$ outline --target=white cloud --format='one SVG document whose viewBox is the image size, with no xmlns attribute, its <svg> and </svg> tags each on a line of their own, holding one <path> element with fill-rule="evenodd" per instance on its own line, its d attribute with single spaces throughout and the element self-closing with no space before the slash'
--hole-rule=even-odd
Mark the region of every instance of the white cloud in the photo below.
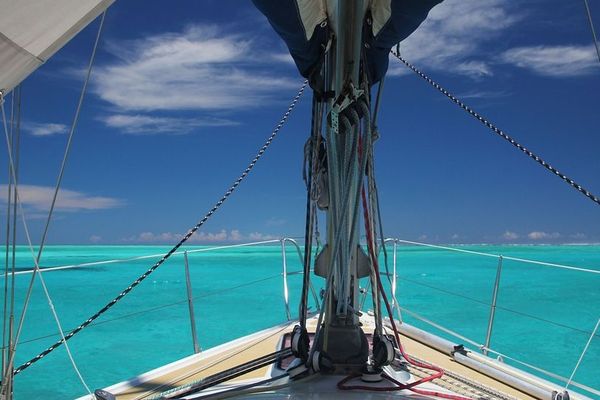
<svg viewBox="0 0 600 400">
<path fill-rule="evenodd" d="M 240 232 L 239 230 L 232 230 L 230 233 L 229 238 L 230 236 L 230 240 L 235 241 L 239 241 L 243 239 L 243 237 Z"/>
<path fill-rule="evenodd" d="M 515 240 L 519 238 L 520 237 L 517 233 L 506 230 L 502 235 L 502 238 L 506 240 Z"/>
<path fill-rule="evenodd" d="M 545 232 L 541 231 L 533 231 L 528 234 L 527 237 L 532 240 L 556 239 L 560 238 L 561 236 L 558 232 L 550 233 Z"/>
<path fill-rule="evenodd" d="M 274 235 L 261 233 L 259 232 L 253 232 L 248 235 L 248 239 L 254 241 L 258 241 L 269 240 L 278 239 L 279 237 Z"/>
<path fill-rule="evenodd" d="M 37 123 L 29 122 L 24 124 L 23 128 L 28 131 L 34 136 L 49 136 L 67 133 L 68 129 L 67 125 L 55 123 Z"/>
<path fill-rule="evenodd" d="M 276 236 L 257 232 L 253 232 L 247 235 L 243 235 L 239 230 L 235 229 L 228 231 L 224 229 L 217 232 L 212 232 L 198 231 L 188 239 L 188 243 L 207 243 L 230 242 L 255 241 L 269 240 L 279 238 Z M 148 243 L 173 243 L 177 242 L 183 238 L 184 234 L 180 233 L 166 232 L 161 233 L 145 232 L 123 239 L 127 242 Z"/>
<path fill-rule="evenodd" d="M 401 55 L 410 62 L 431 70 L 438 70 L 476 77 L 492 75 L 491 63 L 486 55 L 482 50 L 487 42 L 493 39 L 520 19 L 519 15 L 513 10 L 508 10 L 509 1 L 503 0 L 447 0 L 432 9 L 428 17 L 414 34 L 401 43 Z M 394 60 L 390 65 L 390 75 L 398 75 L 407 73 L 408 69 Z"/>
<path fill-rule="evenodd" d="M 600 68 L 595 50 L 592 45 L 565 45 L 561 46 L 541 46 L 519 47 L 510 49 L 499 55 L 502 62 L 526 69 L 541 75 L 553 77 L 566 77 L 579 76 L 599 72 Z"/>
<path fill-rule="evenodd" d="M 295 62 L 289 52 L 284 52 L 286 53 L 275 53 L 271 55 L 272 59 L 276 61 L 281 62 L 287 63 L 295 66 Z"/>
<path fill-rule="evenodd" d="M 98 235 L 92 235 L 91 237 L 90 235 L 89 241 L 92 243 L 98 243 L 102 241 L 102 237 Z"/>
<path fill-rule="evenodd" d="M 510 95 L 510 93 L 506 91 L 484 91 L 476 90 L 457 94 L 457 97 L 461 99 L 487 99 L 505 97 Z"/>
<path fill-rule="evenodd" d="M 160 117 L 138 114 L 115 114 L 100 118 L 106 125 L 112 128 L 116 128 L 125 133 L 139 135 L 157 134 L 161 133 L 182 134 L 187 134 L 196 129 L 208 127 L 215 127 L 237 125 L 236 122 L 224 119 L 212 118 L 199 119 L 197 118 L 186 118 Z"/>
<path fill-rule="evenodd" d="M 65 189 L 61 189 L 57 198 L 56 209 L 62 211 L 96 210 L 101 209 L 110 209 L 123 205 L 123 201 L 115 198 L 99 196 L 91 196 L 81 192 Z M 49 210 L 54 192 L 54 187 L 20 184 L 18 187 L 19 193 L 19 197 L 23 205 L 37 211 Z M 6 203 L 7 189 L 7 185 L 0 185 L 0 203 Z"/>
<path fill-rule="evenodd" d="M 104 100 L 122 110 L 134 111 L 168 110 L 227 110 L 262 106 L 279 98 L 281 89 L 292 89 L 299 86 L 298 80 L 286 78 L 280 73 L 264 72 L 279 64 L 292 73 L 292 67 L 277 54 L 272 54 L 265 50 L 248 35 L 237 35 L 220 32 L 217 28 L 195 25 L 182 32 L 160 34 L 133 41 L 112 44 L 109 49 L 119 60 L 113 63 L 99 67 L 95 73 L 94 92 Z"/>
</svg>

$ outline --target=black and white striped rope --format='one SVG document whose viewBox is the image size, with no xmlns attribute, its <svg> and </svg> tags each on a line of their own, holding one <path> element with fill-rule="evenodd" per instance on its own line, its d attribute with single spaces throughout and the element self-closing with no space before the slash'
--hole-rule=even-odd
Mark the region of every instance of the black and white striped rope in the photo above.
<svg viewBox="0 0 600 400">
<path fill-rule="evenodd" d="M 403 58 L 398 54 L 391 52 L 395 57 L 413 71 L 457 105 L 474 117 L 497 134 L 517 148 L 575 189 L 600 206 L 600 198 L 595 195 L 567 176 L 549 164 L 541 158 L 529 150 L 496 126 L 480 114 L 472 109 L 422 72 Z"/>
<path fill-rule="evenodd" d="M 265 152 L 283 126 L 302 95 L 309 81 L 305 80 L 298 92 L 291 102 L 287 110 L 269 137 L 248 166 L 210 210 L 177 244 L 158 261 L 132 283 L 117 296 L 76 328 L 66 335 L 64 339 L 59 340 L 42 352 L 37 355 L 14 370 L 14 375 L 16 375 L 44 357 L 78 333 L 107 311 L 130 292 L 159 267 L 189 239 L 221 206 L 240 184 L 253 168 Z"/>
</svg>

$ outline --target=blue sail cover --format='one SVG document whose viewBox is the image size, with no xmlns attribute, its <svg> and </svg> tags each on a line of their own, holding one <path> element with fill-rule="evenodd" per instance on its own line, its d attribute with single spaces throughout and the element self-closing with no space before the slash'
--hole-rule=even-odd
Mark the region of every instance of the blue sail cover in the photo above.
<svg viewBox="0 0 600 400">
<path fill-rule="evenodd" d="M 319 63 L 323 49 L 328 39 L 327 8 L 329 0 L 253 0 L 254 4 L 267 18 L 272 26 L 285 42 L 296 64 L 301 75 L 308 78 Z M 371 0 L 369 5 L 373 20 L 373 28 L 363 40 L 370 45 L 366 48 L 367 67 L 371 84 L 378 82 L 387 72 L 389 59 L 389 53 L 392 47 L 406 38 L 415 31 L 425 19 L 432 8 L 444 0 Z"/>
</svg>

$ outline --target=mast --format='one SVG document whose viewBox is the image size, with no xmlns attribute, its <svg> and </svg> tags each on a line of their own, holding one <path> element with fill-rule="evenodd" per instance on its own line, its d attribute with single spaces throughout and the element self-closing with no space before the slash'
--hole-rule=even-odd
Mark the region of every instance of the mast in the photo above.
<svg viewBox="0 0 600 400">
<path fill-rule="evenodd" d="M 359 246 L 359 196 L 365 169 L 365 157 L 360 157 L 359 148 L 367 143 L 361 143 L 361 102 L 366 105 L 364 85 L 368 83 L 361 81 L 361 55 L 363 24 L 366 9 L 364 0 L 337 1 L 335 15 L 332 21 L 335 44 L 327 55 L 325 62 L 325 83 L 327 91 L 332 91 L 333 95 L 328 101 L 326 141 L 327 145 L 329 204 L 327 210 L 327 245 L 317 259 L 315 269 L 317 273 L 327 278 L 327 289 L 323 323 L 320 334 L 316 337 L 315 350 L 325 354 L 335 366 L 361 368 L 367 361 L 369 351 L 366 338 L 359 325 L 359 286 L 358 279 L 369 275 L 370 267 L 366 256 Z"/>
</svg>

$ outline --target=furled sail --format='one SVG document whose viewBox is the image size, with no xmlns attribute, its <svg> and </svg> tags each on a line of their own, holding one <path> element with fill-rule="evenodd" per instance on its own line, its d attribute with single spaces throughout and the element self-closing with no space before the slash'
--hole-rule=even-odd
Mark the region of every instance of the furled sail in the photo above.
<svg viewBox="0 0 600 400">
<path fill-rule="evenodd" d="M 330 30 L 335 34 L 336 20 L 336 1 L 326 0 L 252 0 L 258 9 L 265 15 L 273 27 L 285 42 L 301 74 L 308 78 L 318 64 Z M 425 19 L 432 8 L 444 0 L 367 0 L 363 4 L 370 11 L 371 27 L 370 31 L 365 33 L 364 41 L 366 49 L 370 82 L 375 84 L 387 73 L 389 51 L 397 43 L 405 39 L 416 30 Z"/>
<path fill-rule="evenodd" d="M 43 63 L 115 1 L 113 0 L 0 0 L 0 89 L 3 93 L 7 93 L 11 90 Z"/>
</svg>

